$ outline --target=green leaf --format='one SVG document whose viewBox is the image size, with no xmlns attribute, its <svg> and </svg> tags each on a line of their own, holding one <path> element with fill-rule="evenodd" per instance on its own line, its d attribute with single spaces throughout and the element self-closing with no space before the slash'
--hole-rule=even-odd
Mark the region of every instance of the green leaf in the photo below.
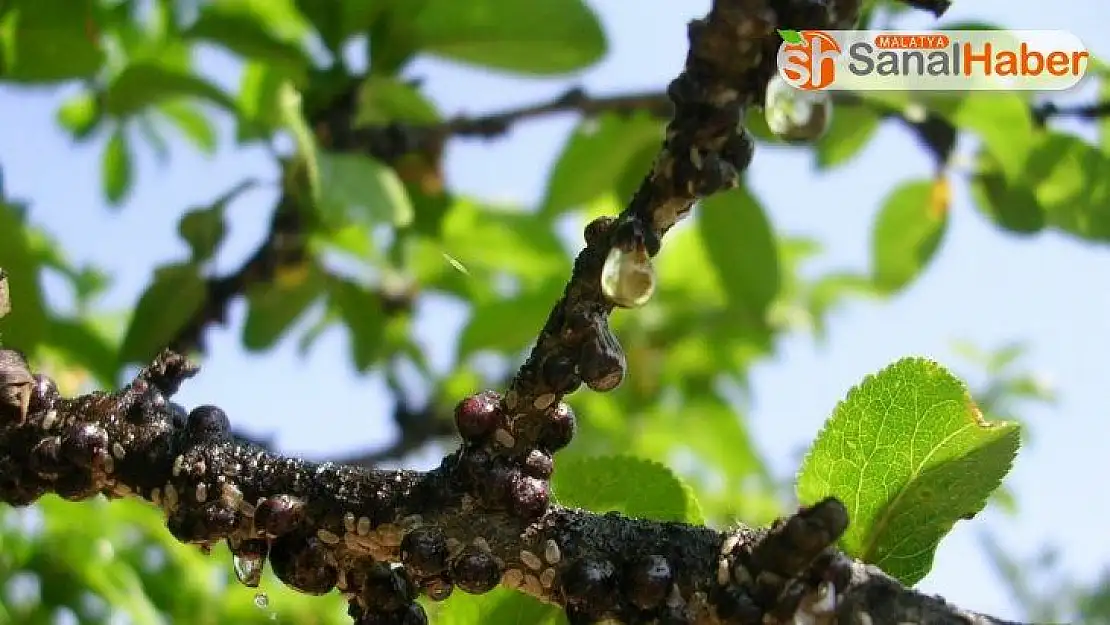
<svg viewBox="0 0 1110 625">
<path fill-rule="evenodd" d="M 1030 155 L 1024 178 L 1032 187 L 1038 202 L 1044 210 L 1048 224 L 1054 228 L 1089 240 L 1110 241 L 1110 157 L 1080 138 L 1066 134 L 1053 132 L 1045 134 Z"/>
<path fill-rule="evenodd" d="M 178 224 L 178 232 L 181 237 L 190 246 L 192 262 L 202 263 L 210 259 L 226 234 L 226 223 L 224 213 L 225 204 L 219 203 L 208 207 L 191 209 L 184 214 Z"/>
<path fill-rule="evenodd" d="M 711 196 L 700 203 L 697 218 L 697 227 L 721 284 L 726 293 L 730 311 L 740 314 L 746 320 L 760 326 L 765 323 L 767 310 L 779 292 L 781 284 L 779 257 L 772 226 L 757 199 L 745 188 L 741 187 Z"/>
<path fill-rule="evenodd" d="M 897 292 L 906 286 L 924 269 L 936 252 L 947 228 L 948 216 L 948 182 L 941 178 L 933 181 L 922 180 L 902 183 L 889 194 L 877 217 L 872 234 L 872 278 L 877 288 L 889 293 Z"/>
<path fill-rule="evenodd" d="M 599 61 L 607 50 L 605 35 L 595 14 L 583 0 L 469 0 L 465 3 L 454 0 L 426 0 L 413 25 L 416 49 L 450 60 L 511 72 L 536 75 L 556 75 L 584 69 Z"/>
<path fill-rule="evenodd" d="M 454 592 L 446 601 L 429 603 L 427 611 L 431 623 L 438 625 L 473 625 L 478 622 L 484 625 L 564 625 L 568 623 L 564 610 L 552 605 L 544 603 L 526 594 L 500 585 L 491 591 L 480 595 L 473 595 L 463 592 Z"/>
<path fill-rule="evenodd" d="M 458 358 L 462 360 L 474 353 L 483 350 L 492 350 L 514 355 L 528 346 L 536 334 L 563 286 L 553 282 L 546 287 L 511 298 L 493 300 L 475 305 L 468 323 L 459 337 Z"/>
<path fill-rule="evenodd" d="M 1011 181 L 1006 178 L 995 159 L 987 152 L 981 151 L 979 155 L 979 166 L 970 181 L 970 190 L 978 209 L 997 225 L 1007 231 L 1019 234 L 1032 234 L 1043 230 L 1046 225 L 1046 217 L 1029 182 L 1021 179 Z"/>
<path fill-rule="evenodd" d="M 200 109 L 192 103 L 181 101 L 169 101 L 162 103 L 159 107 L 159 112 L 180 131 L 182 135 L 205 154 L 213 154 L 217 147 L 217 137 L 215 127 Z"/>
<path fill-rule="evenodd" d="M 301 95 L 291 81 L 283 81 L 277 91 L 277 103 L 282 127 L 292 135 L 296 146 L 295 158 L 292 165 L 285 173 L 293 179 L 286 181 L 287 188 L 292 187 L 299 199 L 313 205 L 322 206 L 321 187 L 322 182 L 319 158 L 315 137 L 305 118 Z"/>
<path fill-rule="evenodd" d="M 59 108 L 57 114 L 57 122 L 70 133 L 71 137 L 78 141 L 88 138 L 97 127 L 102 118 L 99 104 L 92 94 L 87 92 L 83 92 L 75 95 L 66 100 Z"/>
<path fill-rule="evenodd" d="M 291 76 L 298 76 L 307 69 L 309 61 L 297 40 L 307 32 L 303 27 L 293 31 L 290 36 L 282 37 L 279 28 L 280 24 L 273 23 L 279 18 L 268 11 L 269 7 L 289 3 L 282 0 L 270 0 L 268 4 L 230 0 L 204 4 L 195 23 L 181 34 L 185 40 L 205 40 L 219 45 L 247 59 L 255 59 L 277 68 Z"/>
<path fill-rule="evenodd" d="M 203 305 L 206 297 L 206 285 L 195 264 L 175 264 L 162 267 L 156 270 L 152 281 L 138 301 L 120 349 L 120 356 L 123 363 L 147 362 L 169 343 Z"/>
<path fill-rule="evenodd" d="M 1019 179 L 1022 174 L 1026 159 L 1035 142 L 1035 128 L 1029 105 L 1020 94 L 999 92 L 971 92 L 959 98 L 938 99 L 930 102 L 934 110 L 958 129 L 975 133 L 982 142 L 984 147 L 999 163 L 1002 173 L 1010 180 Z"/>
<path fill-rule="evenodd" d="M 243 70 L 239 90 L 236 100 L 238 113 L 237 118 L 237 140 L 241 143 L 268 137 L 282 126 L 282 113 L 279 107 L 279 95 L 284 80 L 281 73 L 260 62 L 247 62 Z"/>
<path fill-rule="evenodd" d="M 296 0 L 297 8 L 315 27 L 328 49 L 334 53 L 340 51 L 344 42 L 354 35 L 367 32 L 382 11 L 389 3 L 378 0 L 367 0 L 338 2 L 334 0 Z"/>
<path fill-rule="evenodd" d="M 71 0 L 13 0 L 5 6 L 0 5 L 0 78 L 5 81 L 37 83 L 50 83 L 76 79 L 91 78 L 97 73 L 106 58 L 97 38 L 90 33 L 90 28 L 95 26 L 93 22 L 94 2 L 75 3 Z"/>
<path fill-rule="evenodd" d="M 628 516 L 663 521 L 672 521 L 702 524 L 704 520 L 694 491 L 665 466 L 659 463 L 632 456 L 606 456 L 560 460 L 552 481 L 553 492 L 561 505 L 582 508 L 598 513 L 616 511 Z"/>
<path fill-rule="evenodd" d="M 867 378 L 849 392 L 826 423 L 804 461 L 796 483 L 799 502 L 808 506 L 827 496 L 835 496 L 847 506 L 850 523 L 839 545 L 850 555 L 876 565 L 909 586 L 926 576 L 938 544 L 958 520 L 971 517 L 981 511 L 1010 469 L 1021 441 L 1018 424 L 985 421 L 963 384 L 938 364 L 922 358 L 905 358 Z"/>
<path fill-rule="evenodd" d="M 217 86 L 206 80 L 186 71 L 149 62 L 140 62 L 128 65 L 112 82 L 103 95 L 105 110 L 110 115 L 123 118 L 135 115 L 150 107 L 169 100 L 189 97 L 202 99 L 218 105 L 232 112 L 236 111 L 236 103 Z"/>
<path fill-rule="evenodd" d="M 392 168 L 364 155 L 321 152 L 317 155 L 320 174 L 321 195 L 319 203 L 319 211 L 325 222 L 337 228 L 353 221 L 368 227 L 383 223 L 390 223 L 400 228 L 409 225 L 413 218 L 413 207 L 403 184 Z"/>
<path fill-rule="evenodd" d="M 102 155 L 102 177 L 105 194 L 109 203 L 116 206 L 120 204 L 130 190 L 133 184 L 133 168 L 132 155 L 128 138 L 124 126 L 117 126 L 106 143 Z"/>
<path fill-rule="evenodd" d="M 645 149 L 659 151 L 663 137 L 663 123 L 645 114 L 622 117 L 611 113 L 596 119 L 583 120 L 569 137 L 551 173 L 541 211 L 545 216 L 555 216 L 585 204 L 602 194 L 614 190 L 630 165 Z M 641 173 L 641 178 L 646 174 L 646 170 Z"/>
<path fill-rule="evenodd" d="M 366 372 L 372 367 L 382 352 L 387 319 L 382 309 L 380 297 L 374 292 L 356 283 L 340 278 L 332 278 L 329 283 L 330 298 L 348 329 L 350 334 L 352 362 L 358 372 Z"/>
<path fill-rule="evenodd" d="M 804 42 L 799 31 L 790 29 L 777 29 L 778 34 L 782 38 L 784 42 L 792 44 L 799 44 Z"/>
<path fill-rule="evenodd" d="M 1098 120 L 1099 144 L 1103 153 L 1110 155 L 1110 114 L 1102 114 Z M 1110 103 L 1110 66 L 1103 65 L 1100 77 L 1100 84 L 1098 94 L 1096 101 L 1103 103 Z"/>
<path fill-rule="evenodd" d="M 393 77 L 378 76 L 372 75 L 363 81 L 359 89 L 359 97 L 358 112 L 355 119 L 356 127 L 371 125 L 383 125 L 393 122 L 402 122 L 425 125 L 440 122 L 440 116 L 434 104 L 415 87 Z"/>
<path fill-rule="evenodd" d="M 3 320 L 5 335 L 18 337 L 22 349 L 31 350 L 42 337 L 48 317 L 40 283 L 41 256 L 34 243 L 35 239 L 41 240 L 42 234 L 25 221 L 26 207 L 0 199 L 0 267 L 8 274 L 8 284 L 11 306 L 11 311 Z"/>
<path fill-rule="evenodd" d="M 815 153 L 818 169 L 827 169 L 844 164 L 864 149 L 879 127 L 882 120 L 878 112 L 865 102 L 838 108 L 832 118 L 831 124 L 825 134 L 816 142 Z"/>
<path fill-rule="evenodd" d="M 243 346 L 248 350 L 256 352 L 271 348 L 324 292 L 324 281 L 319 269 L 311 265 L 304 270 L 283 272 L 281 279 L 270 283 L 253 285 L 247 292 L 248 309 L 242 337 Z"/>
</svg>

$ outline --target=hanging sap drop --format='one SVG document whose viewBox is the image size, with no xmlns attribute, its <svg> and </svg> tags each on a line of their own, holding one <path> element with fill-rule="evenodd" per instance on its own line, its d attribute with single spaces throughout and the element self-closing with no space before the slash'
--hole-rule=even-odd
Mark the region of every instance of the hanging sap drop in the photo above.
<svg viewBox="0 0 1110 625">
<path fill-rule="evenodd" d="M 816 141 L 825 133 L 831 122 L 833 109 L 830 94 L 824 91 L 809 91 L 796 88 L 787 83 L 782 77 L 776 74 L 767 85 L 764 110 L 766 122 L 771 132 L 783 140 L 794 143 L 807 143 Z"/>
<path fill-rule="evenodd" d="M 260 582 L 264 567 L 265 560 L 264 556 L 252 554 L 253 555 L 233 555 L 233 565 L 238 581 L 247 587 L 254 588 L 258 586 Z"/>
<path fill-rule="evenodd" d="M 649 301 L 655 290 L 656 278 L 650 255 L 641 243 L 625 250 L 620 246 L 614 246 L 610 251 L 603 266 L 601 274 L 601 285 L 603 293 L 613 304 L 626 308 L 634 308 L 642 306 Z"/>
</svg>

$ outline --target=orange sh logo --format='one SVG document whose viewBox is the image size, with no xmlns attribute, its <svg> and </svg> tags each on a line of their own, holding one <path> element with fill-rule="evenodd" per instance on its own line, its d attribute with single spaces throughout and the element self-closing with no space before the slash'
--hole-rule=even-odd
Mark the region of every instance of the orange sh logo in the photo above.
<svg viewBox="0 0 1110 625">
<path fill-rule="evenodd" d="M 835 79 L 836 70 L 835 66 L 836 58 L 843 52 L 840 45 L 828 32 L 817 30 L 780 30 L 783 41 L 777 56 L 777 63 L 780 74 L 787 83 L 797 88 L 805 90 L 819 90 L 829 86 Z"/>
</svg>

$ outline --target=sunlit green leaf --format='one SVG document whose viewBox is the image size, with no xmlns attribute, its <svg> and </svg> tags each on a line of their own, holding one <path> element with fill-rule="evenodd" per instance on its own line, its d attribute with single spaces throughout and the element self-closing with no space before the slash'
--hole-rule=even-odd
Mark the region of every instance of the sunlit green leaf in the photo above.
<svg viewBox="0 0 1110 625">
<path fill-rule="evenodd" d="M 797 492 L 800 503 L 811 504 L 833 495 L 846 505 L 851 522 L 839 545 L 850 555 L 876 565 L 908 585 L 916 583 L 929 571 L 936 547 L 958 520 L 978 514 L 1010 469 L 1020 443 L 1019 427 L 1014 423 L 986 422 L 963 384 L 935 362 L 919 358 L 906 358 L 869 377 L 850 391 L 824 426 L 806 457 L 798 477 Z"/>
<path fill-rule="evenodd" d="M 279 95 L 284 79 L 279 72 L 260 62 L 247 62 L 243 69 L 237 101 L 238 119 L 237 140 L 243 142 L 267 137 L 282 126 L 282 113 L 279 108 Z"/>
<path fill-rule="evenodd" d="M 57 120 L 62 127 L 69 131 L 72 137 L 77 140 L 86 139 L 97 127 L 99 122 L 102 118 L 99 105 L 93 95 L 87 92 L 82 92 L 70 97 L 58 108 Z"/>
<path fill-rule="evenodd" d="M 95 5 L 91 3 L 75 3 L 71 0 L 12 0 L 8 6 L 0 5 L 0 81 L 47 83 L 91 77 L 98 71 L 104 61 L 105 55 L 93 30 Z"/>
<path fill-rule="evenodd" d="M 628 516 L 664 521 L 678 521 L 699 524 L 705 521 L 693 490 L 663 464 L 631 456 L 607 456 L 561 460 L 552 480 L 553 493 L 561 505 L 584 508 L 598 513 L 616 511 Z"/>
<path fill-rule="evenodd" d="M 369 227 L 384 223 L 402 227 L 411 223 L 413 216 L 412 206 L 404 186 L 392 168 L 364 155 L 329 152 L 320 152 L 318 156 L 321 190 L 319 206 L 320 213 L 327 223 L 338 226 L 353 222 Z"/>
<path fill-rule="evenodd" d="M 165 348 L 176 335 L 202 306 L 206 295 L 206 285 L 195 264 L 177 264 L 160 267 L 155 273 L 153 279 L 138 301 L 120 350 L 121 361 L 127 363 L 145 363 L 155 356 L 161 349 Z"/>
<path fill-rule="evenodd" d="M 1009 181 L 1021 177 L 1026 158 L 1036 142 L 1032 115 L 1028 104 L 1021 95 L 1010 92 L 986 92 L 978 91 L 966 94 L 959 98 L 939 99 L 931 102 L 932 109 L 946 119 L 959 130 L 973 132 L 998 162 L 1002 173 Z"/>
<path fill-rule="evenodd" d="M 133 165 L 131 149 L 127 135 L 123 127 L 119 126 L 113 132 L 106 144 L 102 153 L 102 176 L 105 195 L 110 204 L 117 205 L 121 203 L 133 184 Z"/>
<path fill-rule="evenodd" d="M 547 215 L 556 215 L 568 210 L 577 208 L 601 194 L 615 190 L 633 159 L 639 157 L 645 149 L 657 151 L 661 147 L 663 126 L 661 121 L 646 115 L 622 116 L 606 115 L 596 119 L 584 120 L 569 137 L 551 173 L 541 211 Z M 641 174 L 641 178 L 649 172 L 646 167 Z"/>
<path fill-rule="evenodd" d="M 368 31 L 382 10 L 389 3 L 378 0 L 369 0 L 337 2 L 333 0 L 296 0 L 296 6 L 300 11 L 316 28 L 328 48 L 333 51 L 341 50 L 342 44 L 350 37 Z"/>
<path fill-rule="evenodd" d="M 949 193 L 947 181 L 941 178 L 933 181 L 920 180 L 901 183 L 888 195 L 876 219 L 872 234 L 872 277 L 876 286 L 887 292 L 900 291 L 922 272 L 937 250 L 947 229 L 949 206 Z"/>
<path fill-rule="evenodd" d="M 607 48 L 604 32 L 594 12 L 581 0 L 533 0 L 523 3 L 513 0 L 470 0 L 464 3 L 453 0 L 426 0 L 415 20 L 414 29 L 417 49 L 448 59 L 485 67 L 520 73 L 541 75 L 560 74 L 586 68 L 601 59 Z"/>
<path fill-rule="evenodd" d="M 285 29 L 290 35 L 282 38 L 280 30 L 282 15 L 275 15 L 272 9 L 283 4 L 291 4 L 286 0 L 272 0 L 265 4 L 256 1 L 224 0 L 220 2 L 203 4 L 196 22 L 181 35 L 185 38 L 212 42 L 248 59 L 256 59 L 270 66 L 279 68 L 293 76 L 299 76 L 307 67 L 309 61 L 298 41 L 306 32 L 301 28 Z"/>
<path fill-rule="evenodd" d="M 406 122 L 414 124 L 432 124 L 441 120 L 433 102 L 427 98 L 415 87 L 395 78 L 372 75 L 363 81 L 359 89 L 358 113 L 355 119 L 356 126 L 371 125 L 383 125 L 395 122 Z"/>
<path fill-rule="evenodd" d="M 1025 176 L 1045 214 L 1047 222 L 1052 227 L 1091 240 L 1110 241 L 1110 155 L 1105 154 L 1092 145 L 1075 136 L 1059 133 L 1046 133 L 1030 155 Z"/>
<path fill-rule="evenodd" d="M 223 107 L 232 112 L 236 110 L 236 104 L 223 90 L 207 80 L 189 72 L 150 62 L 129 64 L 108 87 L 103 96 L 105 109 L 108 114 L 119 117 L 128 117 L 141 112 L 148 107 L 170 100 L 185 97 L 201 99 Z"/>
<path fill-rule="evenodd" d="M 516 353 L 528 346 L 535 337 L 551 307 L 552 303 L 562 288 L 562 284 L 553 282 L 546 287 L 514 297 L 493 300 L 476 305 L 459 339 L 458 358 L 463 359 L 477 351 L 486 349 L 512 354 Z"/>
<path fill-rule="evenodd" d="M 436 625 L 473 625 L 477 623 L 484 625 L 568 625 L 565 610 L 542 602 L 519 591 L 500 586 L 482 595 L 471 595 L 464 592 L 454 592 L 446 601 L 431 603 L 428 607 L 430 622 Z"/>
<path fill-rule="evenodd" d="M 159 110 L 180 132 L 187 139 L 203 152 L 211 155 L 217 148 L 217 137 L 214 125 L 198 107 L 191 103 L 184 101 L 170 101 L 160 104 Z"/>
</svg>

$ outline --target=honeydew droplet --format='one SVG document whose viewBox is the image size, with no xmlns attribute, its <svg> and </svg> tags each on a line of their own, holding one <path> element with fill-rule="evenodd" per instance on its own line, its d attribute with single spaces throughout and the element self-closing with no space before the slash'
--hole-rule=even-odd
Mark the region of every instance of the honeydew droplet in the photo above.
<svg viewBox="0 0 1110 625">
<path fill-rule="evenodd" d="M 639 244 L 627 250 L 615 245 L 610 251 L 603 266 L 601 274 L 601 286 L 603 293 L 613 304 L 626 308 L 634 308 L 641 307 L 649 301 L 655 291 L 656 277 L 650 256 L 643 245 Z"/>
<path fill-rule="evenodd" d="M 233 567 L 237 578 L 239 582 L 248 587 L 253 588 L 257 587 L 260 583 L 265 561 L 264 557 L 257 555 L 233 555 Z"/>
<path fill-rule="evenodd" d="M 767 125 L 771 132 L 785 141 L 793 143 L 808 143 L 816 141 L 825 133 L 831 123 L 833 108 L 830 94 L 825 91 L 811 91 L 795 88 L 777 74 L 767 84 L 764 112 Z"/>
<path fill-rule="evenodd" d="M 269 605 L 269 600 L 267 594 L 262 592 L 260 592 L 255 594 L 254 599 L 254 605 L 260 609 L 266 609 Z"/>
</svg>

